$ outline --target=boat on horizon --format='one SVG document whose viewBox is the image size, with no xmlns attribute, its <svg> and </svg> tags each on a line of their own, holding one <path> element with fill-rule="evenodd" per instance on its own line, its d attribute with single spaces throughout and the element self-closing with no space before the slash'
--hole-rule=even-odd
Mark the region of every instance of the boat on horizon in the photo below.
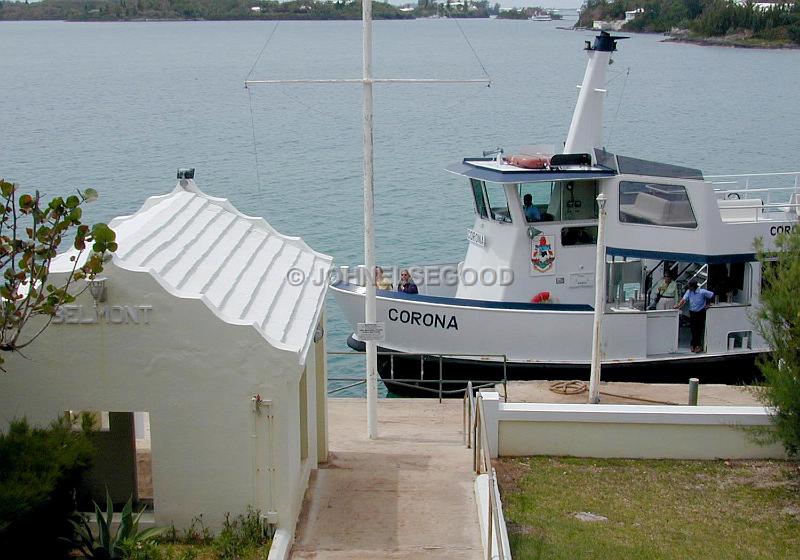
<svg viewBox="0 0 800 560">
<path fill-rule="evenodd" d="M 464 159 L 445 168 L 466 182 L 476 218 L 466 232 L 467 250 L 462 262 L 409 267 L 420 293 L 377 290 L 377 321 L 384 324 L 384 340 L 379 343 L 378 371 L 390 392 L 401 395 L 426 396 L 463 393 L 467 381 L 486 384 L 515 379 L 588 379 L 591 361 L 598 243 L 599 194 L 605 196 L 604 270 L 602 292 L 602 379 L 653 382 L 684 382 L 695 376 L 706 382 L 740 382 L 757 376 L 756 358 L 770 350 L 751 319 L 760 302 L 761 269 L 752 244 L 760 236 L 767 250 L 773 248 L 776 235 L 796 227 L 800 173 L 757 174 L 746 176 L 705 176 L 700 169 L 639 159 L 607 151 L 602 140 L 602 116 L 607 66 L 620 38 L 601 31 L 585 49 L 589 59 L 563 152 L 546 145 Z M 666 272 L 676 281 L 678 299 L 691 281 L 716 293 L 714 304 L 708 309 L 701 351 L 690 347 L 687 309 L 654 308 L 658 287 Z M 365 283 L 373 281 L 364 269 L 358 274 L 343 273 L 331 289 L 353 329 L 364 322 Z M 363 350 L 364 342 L 355 333 L 347 339 L 352 349 Z M 788 180 L 787 186 L 774 186 L 778 180 Z"/>
</svg>

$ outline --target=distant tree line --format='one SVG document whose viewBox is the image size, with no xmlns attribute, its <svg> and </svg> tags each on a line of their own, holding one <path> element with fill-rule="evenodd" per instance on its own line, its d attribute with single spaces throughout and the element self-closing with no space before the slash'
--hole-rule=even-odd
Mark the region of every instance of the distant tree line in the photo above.
<svg viewBox="0 0 800 560">
<path fill-rule="evenodd" d="M 273 0 L 44 0 L 40 2 L 14 2 L 0 0 L 0 20 L 55 20 L 78 21 L 131 21 L 151 19 L 174 20 L 194 19 L 211 20 L 289 20 L 361 19 L 361 0 L 292 0 L 280 2 Z M 540 8 L 524 8 L 501 13 L 499 3 L 490 4 L 488 0 L 418 0 L 417 5 L 413 10 L 403 9 L 385 2 L 373 2 L 373 15 L 374 19 L 410 19 L 422 17 L 487 18 L 491 16 L 514 17 L 517 11 L 523 19 L 534 13 L 545 12 Z"/>
<path fill-rule="evenodd" d="M 638 32 L 669 32 L 677 29 L 684 30 L 701 37 L 722 37 L 736 35 L 751 39 L 779 43 L 792 43 L 800 45 L 800 5 L 798 1 L 776 4 L 766 8 L 749 1 L 741 4 L 730 0 L 626 0 L 586 0 L 577 25 L 590 27 L 593 20 L 623 20 L 627 11 L 641 8 L 645 10 L 633 20 L 625 24 L 623 29 Z"/>
<path fill-rule="evenodd" d="M 314 0 L 291 0 L 284 2 L 263 0 L 48 0 L 30 3 L 0 1 L 0 20 L 56 20 L 79 21 L 108 21 L 154 19 L 254 20 L 261 19 L 284 19 L 291 20 L 314 19 L 361 19 L 361 1 L 343 1 L 325 2 Z M 404 12 L 386 2 L 373 2 L 373 15 L 374 19 L 408 19 L 414 17 L 411 12 Z"/>
<path fill-rule="evenodd" d="M 502 19 L 528 19 L 533 16 L 543 15 L 547 15 L 554 20 L 560 20 L 564 18 L 557 11 L 549 10 L 539 7 L 528 7 L 526 8 L 513 8 L 500 12 L 498 17 Z"/>
</svg>

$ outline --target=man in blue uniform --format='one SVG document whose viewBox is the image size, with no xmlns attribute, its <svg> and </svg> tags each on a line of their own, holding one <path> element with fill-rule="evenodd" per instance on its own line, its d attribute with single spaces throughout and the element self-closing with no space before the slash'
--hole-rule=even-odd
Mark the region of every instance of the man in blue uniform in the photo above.
<svg viewBox="0 0 800 560">
<path fill-rule="evenodd" d="M 538 208 L 532 204 L 532 195 L 528 193 L 524 195 L 523 200 L 523 209 L 525 213 L 526 219 L 528 222 L 537 221 L 541 221 L 541 214 Z"/>
<path fill-rule="evenodd" d="M 696 280 L 691 280 L 688 285 L 688 288 L 680 302 L 673 307 L 680 310 L 687 301 L 689 305 L 691 336 L 691 352 L 698 353 L 703 351 L 703 340 L 706 318 L 706 310 L 709 306 L 709 302 L 714 298 L 714 293 L 708 290 L 699 288 Z"/>
</svg>

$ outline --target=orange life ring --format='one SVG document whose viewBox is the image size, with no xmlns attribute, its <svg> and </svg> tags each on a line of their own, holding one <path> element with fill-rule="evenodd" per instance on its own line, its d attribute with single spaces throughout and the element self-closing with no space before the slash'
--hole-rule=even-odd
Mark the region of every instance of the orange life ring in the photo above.
<svg viewBox="0 0 800 560">
<path fill-rule="evenodd" d="M 543 291 L 538 293 L 531 299 L 531 303 L 548 303 L 550 300 L 550 291 Z"/>
<path fill-rule="evenodd" d="M 513 155 L 505 158 L 506 163 L 519 167 L 530 169 L 544 169 L 550 164 L 550 157 L 543 156 Z"/>
</svg>

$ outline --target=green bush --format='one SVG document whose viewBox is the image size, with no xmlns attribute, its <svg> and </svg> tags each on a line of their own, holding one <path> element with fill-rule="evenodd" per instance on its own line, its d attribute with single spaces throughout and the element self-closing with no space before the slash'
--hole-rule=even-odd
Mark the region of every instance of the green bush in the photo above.
<svg viewBox="0 0 800 560">
<path fill-rule="evenodd" d="M 11 421 L 7 432 L 0 432 L 0 550 L 6 558 L 58 558 L 66 556 L 70 548 L 66 543 L 59 541 L 59 537 L 71 535 L 70 516 L 74 509 L 74 491 L 83 473 L 90 467 L 94 450 L 85 433 L 73 430 L 65 420 L 54 421 L 48 428 L 31 427 L 26 419 Z"/>
<path fill-rule="evenodd" d="M 755 391 L 760 401 L 773 409 L 772 417 L 774 430 L 772 441 L 781 441 L 788 454 L 795 456 L 800 452 L 800 299 L 797 294 L 797 289 L 800 284 L 800 229 L 796 228 L 790 233 L 779 235 L 776 239 L 776 252 L 765 252 L 759 242 L 757 249 L 762 266 L 761 306 L 757 315 L 757 329 L 774 351 L 758 363 L 766 381 Z"/>
<path fill-rule="evenodd" d="M 113 531 L 114 519 L 113 503 L 107 490 L 106 492 L 106 512 L 102 511 L 95 501 L 95 514 L 96 530 L 91 526 L 87 515 L 75 512 L 71 521 L 75 535 L 71 541 L 75 548 L 79 549 L 86 557 L 98 560 L 116 560 L 128 557 L 124 544 L 135 550 L 142 550 L 137 545 L 148 543 L 164 532 L 166 528 L 152 527 L 139 531 L 139 521 L 145 509 L 133 514 L 133 496 L 129 498 L 121 513 L 117 530 Z"/>
<path fill-rule="evenodd" d="M 250 555 L 259 547 L 265 544 L 269 541 L 265 528 L 260 517 L 260 512 L 249 507 L 247 512 L 231 521 L 228 513 L 226 515 L 222 530 L 212 543 L 216 556 L 219 560 L 236 560 Z"/>
</svg>

